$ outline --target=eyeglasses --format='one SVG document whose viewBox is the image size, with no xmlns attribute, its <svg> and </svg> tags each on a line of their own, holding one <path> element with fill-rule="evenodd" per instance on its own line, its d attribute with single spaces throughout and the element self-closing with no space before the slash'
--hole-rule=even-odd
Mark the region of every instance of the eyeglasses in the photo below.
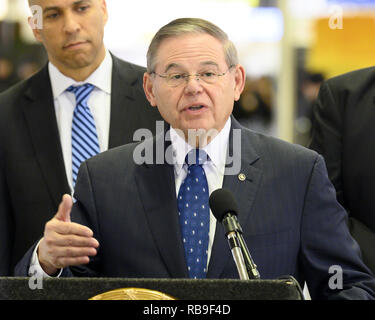
<svg viewBox="0 0 375 320">
<path fill-rule="evenodd" d="M 188 82 L 190 77 L 195 77 L 197 81 L 203 80 L 202 81 L 209 84 L 213 84 L 217 82 L 219 78 L 227 74 L 234 66 L 235 65 L 231 65 L 226 72 L 222 73 L 218 73 L 210 70 L 202 72 L 196 74 L 176 73 L 159 74 L 155 72 L 151 72 L 151 74 L 154 74 L 166 80 L 167 85 L 171 87 L 176 87 Z"/>
</svg>

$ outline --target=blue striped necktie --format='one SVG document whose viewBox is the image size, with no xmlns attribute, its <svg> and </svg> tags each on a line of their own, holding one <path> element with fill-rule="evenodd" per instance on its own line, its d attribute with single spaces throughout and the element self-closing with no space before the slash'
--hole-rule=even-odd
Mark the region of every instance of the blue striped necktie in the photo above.
<svg viewBox="0 0 375 320">
<path fill-rule="evenodd" d="M 209 192 L 207 180 L 204 170 L 202 166 L 207 160 L 207 155 L 203 150 L 193 149 L 187 155 L 185 160 L 188 165 L 188 173 L 179 190 L 177 202 L 178 202 L 178 207 L 180 224 L 189 276 L 191 278 L 205 278 L 207 271 L 207 257 L 209 238 L 209 224 L 210 220 L 209 205 Z"/>
<path fill-rule="evenodd" d="M 74 93 L 76 98 L 76 105 L 73 116 L 72 125 L 72 165 L 73 187 L 75 187 L 78 171 L 81 163 L 91 157 L 99 153 L 100 150 L 97 133 L 94 119 L 87 104 L 90 95 L 94 88 L 94 86 L 90 84 L 86 84 L 79 86 L 71 86 L 66 90 Z"/>
</svg>

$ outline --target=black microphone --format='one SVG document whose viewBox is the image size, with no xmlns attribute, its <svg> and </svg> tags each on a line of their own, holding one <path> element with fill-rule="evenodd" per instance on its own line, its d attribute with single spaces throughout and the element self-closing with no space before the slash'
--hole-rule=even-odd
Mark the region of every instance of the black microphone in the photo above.
<svg viewBox="0 0 375 320">
<path fill-rule="evenodd" d="M 213 192 L 209 198 L 209 202 L 211 210 L 216 219 L 223 224 L 225 234 L 227 238 L 236 264 L 240 279 L 259 279 L 260 276 L 255 264 L 253 261 L 242 235 L 243 231 L 237 219 L 237 214 L 238 210 L 236 202 L 232 193 L 226 189 L 218 189 Z"/>
</svg>

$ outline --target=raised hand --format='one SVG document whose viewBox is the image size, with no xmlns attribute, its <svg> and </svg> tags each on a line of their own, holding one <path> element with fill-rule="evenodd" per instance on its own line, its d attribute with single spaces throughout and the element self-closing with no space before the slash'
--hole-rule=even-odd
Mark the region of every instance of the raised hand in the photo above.
<svg viewBox="0 0 375 320">
<path fill-rule="evenodd" d="M 56 273 L 59 269 L 70 266 L 74 266 L 89 263 L 89 256 L 95 256 L 99 245 L 98 241 L 94 238 L 92 230 L 85 226 L 71 222 L 70 215 L 73 203 L 71 196 L 64 195 L 55 216 L 45 224 L 44 236 L 39 244 L 38 253 L 38 257 L 40 265 L 47 274 L 52 275 Z"/>
</svg>

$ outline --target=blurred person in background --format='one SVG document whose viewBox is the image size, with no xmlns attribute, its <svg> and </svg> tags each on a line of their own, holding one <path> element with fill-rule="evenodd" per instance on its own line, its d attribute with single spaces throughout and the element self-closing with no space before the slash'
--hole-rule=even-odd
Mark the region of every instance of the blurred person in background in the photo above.
<svg viewBox="0 0 375 320">
<path fill-rule="evenodd" d="M 295 142 L 304 146 L 308 146 L 311 140 L 311 135 L 313 112 L 313 106 L 317 99 L 321 83 L 324 81 L 324 77 L 322 73 L 316 73 L 304 72 L 299 89 L 298 98 L 298 103 L 296 115 L 295 126 Z"/>
<path fill-rule="evenodd" d="M 3 57 L 0 57 L 0 92 L 4 91 L 5 90 L 19 81 L 19 80 L 14 71 L 14 66 L 11 60 Z"/>
<path fill-rule="evenodd" d="M 247 78 L 245 84 L 244 90 L 239 101 L 235 102 L 233 113 L 235 117 L 242 125 L 255 131 L 267 134 L 272 134 L 272 119 L 274 91 L 273 89 L 272 78 L 264 76 L 257 79 Z"/>
<path fill-rule="evenodd" d="M 9 88 L 18 82 L 29 77 L 35 73 L 46 64 L 47 58 L 43 47 L 39 42 L 31 43 L 25 41 L 21 35 L 21 26 L 20 22 L 12 21 L 0 21 L 0 92 L 2 92 Z"/>
<path fill-rule="evenodd" d="M 347 211 L 349 216 L 349 227 L 353 236 L 360 245 L 364 261 L 375 274 L 375 199 L 374 195 L 375 187 L 375 141 L 374 137 L 375 131 L 374 123 L 375 117 L 375 67 L 355 71 L 327 80 L 322 84 L 317 101 L 313 110 L 313 122 L 312 139 L 310 147 L 324 156 L 330 178 L 336 188 L 337 198 Z"/>
<path fill-rule="evenodd" d="M 74 183 L 80 162 L 99 152 L 133 141 L 133 132 L 139 128 L 147 128 L 155 132 L 155 120 L 160 119 L 158 112 L 150 107 L 142 89 L 142 79 L 145 69 L 119 59 L 111 54 L 105 47 L 103 40 L 104 29 L 108 16 L 105 0 L 29 0 L 29 6 L 38 5 L 42 9 L 43 29 L 32 28 L 35 38 L 45 46 L 49 62 L 35 75 L 0 94 L 0 276 L 12 275 L 12 270 L 15 264 L 32 244 L 42 235 L 45 222 L 52 218 L 64 193 L 72 194 Z"/>
</svg>

